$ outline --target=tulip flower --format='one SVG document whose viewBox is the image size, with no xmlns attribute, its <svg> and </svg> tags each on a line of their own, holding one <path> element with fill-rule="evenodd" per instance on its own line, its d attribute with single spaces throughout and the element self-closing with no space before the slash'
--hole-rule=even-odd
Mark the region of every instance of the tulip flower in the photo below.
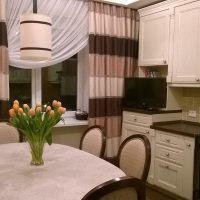
<svg viewBox="0 0 200 200">
<path fill-rule="evenodd" d="M 14 105 L 13 103 L 13 108 L 15 112 L 17 112 L 19 108 L 19 104 L 15 103 Z"/>
<path fill-rule="evenodd" d="M 32 107 L 29 111 L 29 115 L 32 117 L 35 116 L 35 111 Z"/>
<path fill-rule="evenodd" d="M 9 112 L 10 117 L 12 117 L 12 118 L 16 116 L 16 114 L 14 110 L 15 109 L 10 109 Z"/>
</svg>

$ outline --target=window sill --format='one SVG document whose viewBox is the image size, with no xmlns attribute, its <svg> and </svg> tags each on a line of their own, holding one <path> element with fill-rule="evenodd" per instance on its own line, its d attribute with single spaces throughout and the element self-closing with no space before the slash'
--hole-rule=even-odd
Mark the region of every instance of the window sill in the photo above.
<svg viewBox="0 0 200 200">
<path fill-rule="evenodd" d="M 75 111 L 68 111 L 68 113 L 67 111 L 63 117 L 62 115 L 63 120 L 62 120 L 55 125 L 54 127 L 60 127 L 75 126 L 88 125 L 88 120 L 77 120 L 75 117 Z"/>
</svg>

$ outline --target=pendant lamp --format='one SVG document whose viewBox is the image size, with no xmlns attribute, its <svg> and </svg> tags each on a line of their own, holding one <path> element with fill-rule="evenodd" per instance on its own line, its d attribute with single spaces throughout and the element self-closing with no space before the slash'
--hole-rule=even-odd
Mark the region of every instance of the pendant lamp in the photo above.
<svg viewBox="0 0 200 200">
<path fill-rule="evenodd" d="M 52 32 L 51 34 L 52 23 L 50 17 L 46 15 L 40 14 L 37 13 L 37 0 L 33 0 L 33 13 L 29 14 L 25 14 L 20 17 L 20 55 L 21 59 L 25 60 L 40 61 L 47 60 L 51 58 L 52 51 L 51 48 L 51 44 Z"/>
</svg>

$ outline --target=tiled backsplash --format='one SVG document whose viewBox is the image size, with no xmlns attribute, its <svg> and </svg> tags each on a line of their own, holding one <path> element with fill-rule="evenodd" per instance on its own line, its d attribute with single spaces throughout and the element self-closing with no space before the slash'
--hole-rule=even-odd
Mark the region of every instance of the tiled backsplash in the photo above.
<svg viewBox="0 0 200 200">
<path fill-rule="evenodd" d="M 183 91 L 183 98 L 181 100 L 182 118 L 184 120 L 196 122 L 200 122 L 200 88 L 184 88 Z M 189 111 L 196 111 L 196 117 L 191 117 L 188 115 Z"/>
</svg>

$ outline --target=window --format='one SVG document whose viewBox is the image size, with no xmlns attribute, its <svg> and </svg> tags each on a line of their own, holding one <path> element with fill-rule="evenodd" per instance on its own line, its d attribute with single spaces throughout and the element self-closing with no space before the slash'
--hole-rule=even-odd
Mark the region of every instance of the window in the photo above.
<svg viewBox="0 0 200 200">
<path fill-rule="evenodd" d="M 32 93 L 31 88 L 32 90 L 31 83 L 31 79 L 32 71 L 29 69 L 23 69 L 17 68 L 10 66 L 9 79 L 10 95 L 10 99 L 12 102 L 16 99 L 18 99 L 22 104 L 26 103 L 30 105 L 31 105 L 31 97 Z"/>
<path fill-rule="evenodd" d="M 53 66 L 47 67 L 42 68 L 42 104 L 48 104 L 54 100 L 55 99 L 61 101 L 64 107 L 65 107 L 69 110 L 76 110 L 77 108 L 77 55 L 76 55 L 71 58 L 61 63 L 57 64 Z"/>
<path fill-rule="evenodd" d="M 45 67 L 41 69 L 23 69 L 12 67 L 10 67 L 10 97 L 11 101 L 18 99 L 22 104 L 26 103 L 33 106 L 38 102 L 42 102 L 42 104 L 50 104 L 55 99 L 61 101 L 63 105 L 68 110 L 75 110 L 79 109 L 83 110 L 88 111 L 88 101 L 89 93 L 88 86 L 89 82 L 88 59 L 88 48 L 85 49 L 63 62 L 57 64 L 53 66 Z"/>
</svg>

